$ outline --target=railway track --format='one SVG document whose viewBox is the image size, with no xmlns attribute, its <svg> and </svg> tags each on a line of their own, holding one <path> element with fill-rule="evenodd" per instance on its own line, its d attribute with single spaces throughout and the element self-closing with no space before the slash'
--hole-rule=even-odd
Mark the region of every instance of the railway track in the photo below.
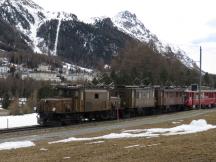
<svg viewBox="0 0 216 162">
<path fill-rule="evenodd" d="M 71 128 L 79 128 L 81 125 L 85 127 L 88 126 L 99 126 L 104 124 L 115 123 L 116 125 L 116 120 L 109 120 L 107 121 L 96 121 L 82 122 L 75 124 L 71 124 L 63 126 L 58 125 L 42 126 L 39 125 L 35 126 L 21 127 L 5 129 L 0 129 L 0 135 L 10 133 L 16 133 L 28 131 L 41 130 L 51 130 L 57 128 L 61 130 L 62 127 L 62 129 L 66 128 L 70 129 Z M 192 111 L 174 112 L 166 114 L 155 115 L 143 116 L 137 116 L 137 117 L 121 119 L 120 122 L 132 122 L 136 120 L 141 120 L 145 118 L 147 120 L 153 118 L 155 118 L 167 116 L 172 116 L 180 114 L 184 114 L 187 115 L 187 112 L 192 112 L 189 114 L 193 115 L 194 114 L 198 114 L 199 110 L 192 110 Z M 201 112 L 205 110 L 200 110 Z M 210 108 L 209 111 L 211 111 Z"/>
<path fill-rule="evenodd" d="M 72 136 L 80 136 L 93 133 L 101 132 L 101 131 L 125 129 L 133 127 L 141 126 L 145 125 L 154 124 L 178 120 L 182 120 L 202 115 L 209 113 L 216 113 L 216 109 L 209 109 L 205 110 L 201 109 L 203 110 L 196 110 L 174 113 L 159 115 L 132 118 L 128 119 L 116 120 L 100 122 L 94 122 L 64 126 L 48 127 L 35 126 L 29 127 L 19 128 L 15 128 L 6 130 L 0 130 L 0 143 L 11 141 L 22 141 L 26 140 L 33 141 L 53 140 L 65 138 L 69 138 Z"/>
<path fill-rule="evenodd" d="M 30 126 L 22 127 L 10 128 L 0 129 L 0 135 L 10 133 L 16 133 L 28 131 L 41 130 L 46 129 L 59 128 L 63 128 L 68 127 L 68 128 L 76 126 L 78 127 L 82 125 L 86 126 L 89 125 L 89 126 L 94 125 L 99 125 L 105 123 L 114 122 L 117 120 L 105 120 L 107 121 L 101 120 L 103 121 L 91 121 L 85 122 L 87 121 L 80 122 L 75 124 L 75 123 L 70 124 L 66 125 L 62 126 L 64 125 L 55 125 L 43 126 L 39 125 L 35 126 Z M 158 115 L 154 115 L 142 116 L 138 116 L 130 118 L 126 118 L 119 120 L 122 121 L 131 121 L 139 119 L 142 119 L 144 117 L 154 117 L 162 115 L 162 114 Z M 171 114 L 176 114 L 180 112 L 171 112 L 173 113 L 168 113 Z M 163 115 L 165 115 L 164 113 Z"/>
<path fill-rule="evenodd" d="M 28 131 L 40 129 L 46 128 L 43 126 L 29 126 L 27 127 L 22 127 L 12 128 L 4 129 L 0 129 L 0 134 L 4 134 L 8 133 L 19 132 Z"/>
</svg>

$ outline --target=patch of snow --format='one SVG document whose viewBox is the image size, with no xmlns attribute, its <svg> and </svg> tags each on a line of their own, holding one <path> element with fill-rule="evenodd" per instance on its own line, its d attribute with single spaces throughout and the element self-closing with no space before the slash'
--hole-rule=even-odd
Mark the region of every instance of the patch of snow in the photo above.
<svg viewBox="0 0 216 162">
<path fill-rule="evenodd" d="M 109 18 L 106 16 L 102 16 L 98 17 L 94 17 L 86 18 L 88 17 L 83 18 L 79 18 L 79 20 L 85 23 L 94 25 L 98 22 L 102 21 L 104 19 Z"/>
<path fill-rule="evenodd" d="M 173 121 L 172 124 L 178 124 L 182 122 L 183 122 L 183 120 L 179 120 L 177 121 Z"/>
<path fill-rule="evenodd" d="M 64 63 L 63 68 L 64 68 L 68 70 L 78 70 L 89 73 L 92 73 L 94 71 L 92 69 L 84 68 L 80 66 L 68 63 Z"/>
<path fill-rule="evenodd" d="M 155 144 L 147 145 L 149 147 L 160 145 L 160 143 Z"/>
<path fill-rule="evenodd" d="M 123 147 L 127 149 L 128 148 L 141 147 L 150 147 L 160 145 L 160 143 L 155 143 L 157 144 L 144 145 L 134 145 Z"/>
<path fill-rule="evenodd" d="M 172 122 L 172 124 L 179 124 L 181 122 L 174 122 L 176 121 Z"/>
<path fill-rule="evenodd" d="M 72 157 L 63 157 L 63 159 L 70 159 Z"/>
<path fill-rule="evenodd" d="M 139 147 L 141 145 L 133 145 L 129 146 L 123 147 L 127 149 L 128 148 Z"/>
<path fill-rule="evenodd" d="M 37 114 L 35 113 L 31 114 L 30 114 L 15 116 L 0 116 L 0 129 L 13 128 L 20 127 L 31 126 L 38 125 L 37 120 Z"/>
<path fill-rule="evenodd" d="M 75 141 L 87 141 L 105 139 L 111 139 L 130 138 L 136 138 L 141 137 L 150 138 L 163 136 L 178 135 L 188 134 L 206 131 L 210 129 L 215 129 L 216 127 L 215 125 L 207 124 L 206 120 L 202 119 L 198 119 L 200 120 L 194 120 L 189 124 L 185 124 L 171 128 L 159 128 L 143 129 L 139 129 L 123 131 L 120 133 L 112 133 L 107 135 L 95 137 L 87 138 L 80 138 L 72 137 L 70 138 L 57 141 L 49 142 L 49 144 L 61 143 L 65 143 Z"/>
<path fill-rule="evenodd" d="M 104 141 L 94 141 L 96 142 L 85 143 L 88 144 L 97 144 L 104 143 Z"/>
<path fill-rule="evenodd" d="M 61 17 L 61 13 L 59 13 L 58 23 L 57 27 L 56 36 L 54 48 L 54 55 L 57 56 L 57 49 L 59 37 L 59 33 L 62 21 Z"/>
<path fill-rule="evenodd" d="M 18 141 L 16 142 L 9 142 L 1 143 L 0 146 L 0 150 L 8 150 L 22 148 L 31 147 L 36 145 L 32 142 L 30 141 Z"/>
<path fill-rule="evenodd" d="M 47 151 L 49 150 L 45 148 L 41 148 L 40 151 Z"/>
</svg>

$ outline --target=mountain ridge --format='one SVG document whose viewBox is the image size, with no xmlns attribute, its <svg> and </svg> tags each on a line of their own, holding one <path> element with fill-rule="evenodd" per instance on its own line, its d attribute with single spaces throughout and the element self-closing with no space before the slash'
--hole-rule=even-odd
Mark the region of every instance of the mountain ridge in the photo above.
<svg viewBox="0 0 216 162">
<path fill-rule="evenodd" d="M 5 21 L 16 28 L 23 36 L 21 37 L 35 53 L 44 53 L 66 57 L 80 63 L 92 59 L 93 64 L 101 59 L 102 59 L 104 63 L 110 63 L 112 57 L 118 54 L 118 50 L 124 47 L 126 42 L 132 39 L 136 39 L 148 45 L 154 50 L 167 58 L 174 57 L 181 61 L 186 66 L 189 68 L 197 68 L 196 63 L 186 55 L 184 51 L 175 49 L 173 46 L 166 45 L 158 39 L 156 35 L 152 34 L 136 16 L 128 11 L 119 12 L 114 18 L 103 18 L 99 19 L 92 24 L 86 24 L 78 19 L 77 16 L 71 13 L 61 12 L 52 12 L 46 11 L 41 7 L 32 1 L 22 0 L 5 0 L 0 2 L 0 17 Z M 82 61 L 83 57 L 87 57 L 86 59 Z M 71 39 L 67 34 L 70 34 Z M 108 30 L 111 33 L 107 33 Z M 99 59 L 94 60 L 95 58 Z"/>
</svg>

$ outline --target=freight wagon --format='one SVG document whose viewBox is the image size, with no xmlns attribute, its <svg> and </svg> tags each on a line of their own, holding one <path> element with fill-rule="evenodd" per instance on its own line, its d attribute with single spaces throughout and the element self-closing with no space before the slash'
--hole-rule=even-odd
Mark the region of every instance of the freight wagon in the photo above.
<svg viewBox="0 0 216 162">
<path fill-rule="evenodd" d="M 120 87 L 116 87 L 113 91 L 112 94 L 119 97 L 121 101 L 120 106 L 120 114 L 123 114 L 120 116 L 131 116 L 140 115 L 149 114 L 155 106 L 155 92 L 153 87 L 148 87 L 130 86 L 118 86 Z"/>
<path fill-rule="evenodd" d="M 156 106 L 159 110 L 160 111 L 167 112 L 180 110 L 184 109 L 183 104 L 184 106 L 184 89 L 180 88 L 176 88 L 170 89 L 172 88 L 167 89 L 161 88 L 155 88 L 155 94 Z"/>
</svg>

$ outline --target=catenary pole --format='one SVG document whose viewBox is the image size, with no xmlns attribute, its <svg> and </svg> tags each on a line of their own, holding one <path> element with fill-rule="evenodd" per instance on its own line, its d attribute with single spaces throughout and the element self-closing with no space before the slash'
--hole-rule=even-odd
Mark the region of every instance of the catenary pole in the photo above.
<svg viewBox="0 0 216 162">
<path fill-rule="evenodd" d="M 200 72 L 199 85 L 199 107 L 201 110 L 201 93 L 202 79 L 202 48 L 200 45 Z"/>
</svg>

